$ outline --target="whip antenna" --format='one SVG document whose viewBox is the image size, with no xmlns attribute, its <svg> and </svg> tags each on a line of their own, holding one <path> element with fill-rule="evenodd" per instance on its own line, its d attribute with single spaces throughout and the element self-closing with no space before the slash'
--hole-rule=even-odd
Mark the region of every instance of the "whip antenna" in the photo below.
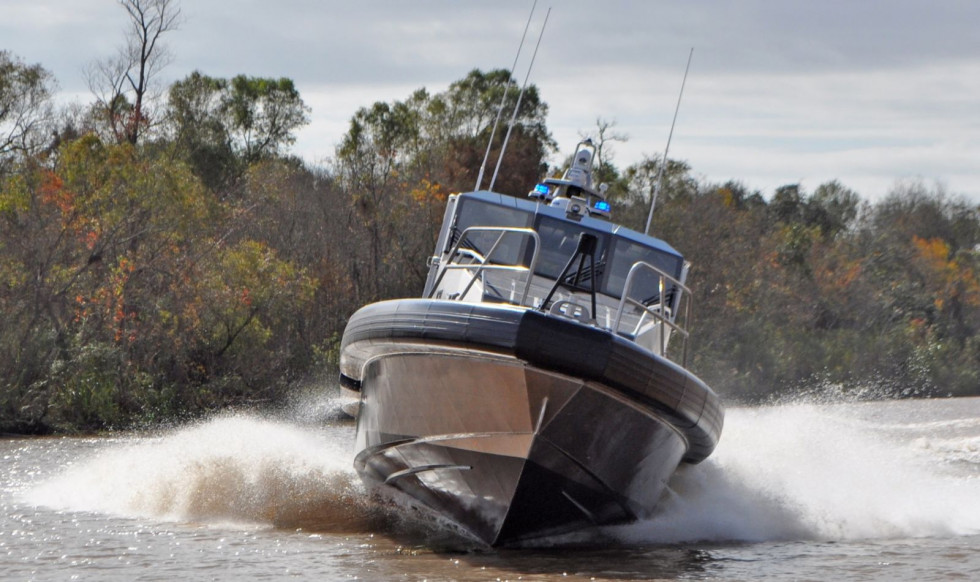
<svg viewBox="0 0 980 582">
<path fill-rule="evenodd" d="M 551 9 L 550 6 L 541 29 L 539 36 L 526 76 L 509 124 L 508 128 L 495 168 L 490 185 L 490 190 L 492 190 L 509 140 L 521 103 L 536 57 L 550 14 Z"/>
<path fill-rule="evenodd" d="M 667 158 L 674 128 L 676 121 L 692 57 L 694 48 L 691 47 L 681 87 L 670 130 L 664 155 L 659 168 L 655 188 L 652 197 L 644 234 L 649 234 L 654 208 L 662 186 L 664 171 L 667 164 Z"/>
<path fill-rule="evenodd" d="M 515 69 L 522 50 L 525 39 L 537 4 L 537 0 L 535 0 L 532 6 L 513 65 L 508 73 L 508 81 L 503 93 L 494 122 L 483 161 L 481 165 L 474 190 L 479 190 L 481 186 L 488 159 L 496 130 L 498 126 L 505 103 L 506 98 L 513 81 L 512 74 Z"/>
</svg>

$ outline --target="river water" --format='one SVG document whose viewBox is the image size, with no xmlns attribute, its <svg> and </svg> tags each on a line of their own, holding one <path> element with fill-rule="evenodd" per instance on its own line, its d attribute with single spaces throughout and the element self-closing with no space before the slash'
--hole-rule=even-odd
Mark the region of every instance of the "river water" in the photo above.
<svg viewBox="0 0 980 582">
<path fill-rule="evenodd" d="M 779 579 L 806 580 L 980 580 L 980 398 L 836 404 L 796 404 L 728 410 L 722 442 L 709 461 L 682 469 L 672 481 L 660 514 L 651 520 L 518 550 L 483 551 L 460 542 L 438 523 L 371 502 L 351 469 L 354 426 L 333 415 L 334 403 L 310 401 L 280 415 L 229 414 L 193 424 L 146 433 L 94 438 L 0 439 L 0 580 L 211 580 L 301 577 L 328 580 L 597 580 L 672 579 L 715 580 Z"/>
</svg>

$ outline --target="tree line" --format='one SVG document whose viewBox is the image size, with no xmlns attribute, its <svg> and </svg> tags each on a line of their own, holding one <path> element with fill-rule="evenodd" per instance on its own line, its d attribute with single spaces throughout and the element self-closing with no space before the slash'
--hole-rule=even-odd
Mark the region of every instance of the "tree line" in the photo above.
<svg viewBox="0 0 980 582">
<path fill-rule="evenodd" d="M 448 194 L 473 189 L 501 100 L 513 108 L 519 101 L 508 71 L 473 71 L 440 93 L 421 88 L 400 101 L 375 103 L 356 111 L 329 162 L 310 164 L 293 157 L 288 148 L 311 113 L 291 80 L 240 75 L 226 80 L 195 71 L 151 100 L 140 67 L 154 62 L 145 45 L 177 22 L 172 2 L 127 0 L 122 4 L 152 26 L 134 29 L 118 63 L 101 62 L 92 78 L 108 80 L 91 104 L 54 107 L 55 79 L 41 66 L 0 51 L 0 432 L 36 433 L 125 427 L 196 415 L 223 407 L 276 404 L 303 383 L 333 384 L 339 340 L 348 316 L 366 302 L 419 294 Z M 977 394 L 980 386 L 980 208 L 923 183 L 904 183 L 874 203 L 835 181 L 810 191 L 786 184 L 766 197 L 734 180 L 720 185 L 699 181 L 685 162 L 668 160 L 651 232 L 670 242 L 693 263 L 688 282 L 694 288 L 693 369 L 729 401 L 755 401 L 820 385 L 887 396 Z M 495 190 L 521 197 L 544 175 L 561 172 L 546 163 L 556 149 L 546 124 L 548 107 L 532 85 L 522 98 Z M 600 179 L 609 185 L 616 220 L 641 231 L 662 160 L 655 157 L 618 169 L 610 153 L 621 136 L 601 118 L 590 133 L 600 147 Z M 500 152 L 499 131 L 489 154 L 492 163 Z"/>
</svg>

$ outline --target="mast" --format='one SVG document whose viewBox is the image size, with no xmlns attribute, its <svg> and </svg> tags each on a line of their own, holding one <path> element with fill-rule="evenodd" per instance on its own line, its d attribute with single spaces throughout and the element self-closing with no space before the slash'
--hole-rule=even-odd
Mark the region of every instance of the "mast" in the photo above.
<svg viewBox="0 0 980 582">
<path fill-rule="evenodd" d="M 666 146 L 664 155 L 661 161 L 654 190 L 652 195 L 650 208 L 647 219 L 644 234 L 649 234 L 654 208 L 662 186 L 663 177 L 668 158 L 667 157 L 683 94 L 684 88 L 688 74 L 694 48 L 692 47 L 689 52 L 689 56 L 673 118 Z"/>
<path fill-rule="evenodd" d="M 492 190 L 510 137 L 527 85 L 546 26 L 550 15 L 551 9 L 550 6 L 541 29 L 539 36 L 526 76 L 509 124 L 508 128 L 495 168 L 490 185 L 490 190 Z"/>
<path fill-rule="evenodd" d="M 525 39 L 537 4 L 537 0 L 535 0 L 532 6 L 516 56 L 509 72 L 508 81 L 503 93 L 493 125 L 483 161 L 481 165 L 474 190 L 479 190 L 481 186 L 492 144 L 505 104 L 506 98 L 513 81 L 512 77 L 522 50 Z"/>
</svg>

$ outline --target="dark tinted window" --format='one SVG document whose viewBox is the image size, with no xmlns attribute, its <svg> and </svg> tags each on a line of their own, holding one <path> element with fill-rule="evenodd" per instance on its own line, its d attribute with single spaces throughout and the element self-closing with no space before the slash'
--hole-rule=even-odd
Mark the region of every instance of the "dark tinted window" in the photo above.
<svg viewBox="0 0 980 582">
<path fill-rule="evenodd" d="M 648 263 L 672 276 L 676 276 L 678 269 L 678 259 L 649 247 L 624 239 L 616 237 L 614 239 L 611 264 L 604 288 L 604 292 L 609 295 L 620 297 L 629 272 L 633 264 L 639 261 Z M 635 281 L 632 290 L 631 296 L 648 303 L 659 300 L 659 276 L 649 270 L 645 269 L 638 273 L 639 279 Z"/>
<path fill-rule="evenodd" d="M 474 200 L 466 200 L 461 204 L 453 237 L 453 245 L 466 228 L 478 226 L 503 227 L 530 227 L 534 214 L 524 211 Z M 527 243 L 527 237 L 509 234 L 503 238 L 494 253 L 492 262 L 510 264 L 522 264 Z M 474 250 L 485 257 L 501 233 L 487 232 L 470 232 L 461 247 Z"/>
<path fill-rule="evenodd" d="M 577 248 L 580 233 L 586 232 L 597 237 L 598 245 L 596 251 L 597 290 L 613 297 L 621 297 L 626 278 L 632 265 L 639 261 L 644 261 L 675 277 L 679 276 L 680 258 L 627 239 L 583 227 L 580 223 L 563 221 L 549 216 L 539 215 L 535 229 L 539 235 L 542 245 L 536 270 L 537 274 L 553 279 L 557 278 Z M 467 198 L 460 205 L 452 242 L 456 243 L 465 228 L 477 226 L 506 227 L 530 227 L 535 216 L 533 212 Z M 531 258 L 527 237 L 508 234 L 501 241 L 492 258 L 495 263 L 528 264 Z M 659 301 L 659 278 L 647 269 L 640 273 L 633 291 L 633 297 L 649 302 Z M 476 232 L 468 235 L 462 246 L 473 250 L 485 257 L 500 235 L 492 232 Z M 566 278 L 566 283 L 571 283 L 578 274 L 578 286 L 584 290 L 590 287 L 590 279 L 593 275 L 586 260 L 579 274 L 577 261 Z"/>
<path fill-rule="evenodd" d="M 596 270 L 601 279 L 604 262 L 607 237 L 601 233 L 582 228 L 579 224 L 566 222 L 548 217 L 541 217 L 536 229 L 541 240 L 542 250 L 538 260 L 536 272 L 541 275 L 555 280 L 575 253 L 581 232 L 586 232 L 596 237 L 598 241 L 595 257 Z M 581 272 L 578 271 L 578 260 L 566 277 L 568 282 L 573 281 L 577 273 L 580 287 L 589 287 L 589 281 L 592 275 L 587 259 L 582 266 Z"/>
</svg>

